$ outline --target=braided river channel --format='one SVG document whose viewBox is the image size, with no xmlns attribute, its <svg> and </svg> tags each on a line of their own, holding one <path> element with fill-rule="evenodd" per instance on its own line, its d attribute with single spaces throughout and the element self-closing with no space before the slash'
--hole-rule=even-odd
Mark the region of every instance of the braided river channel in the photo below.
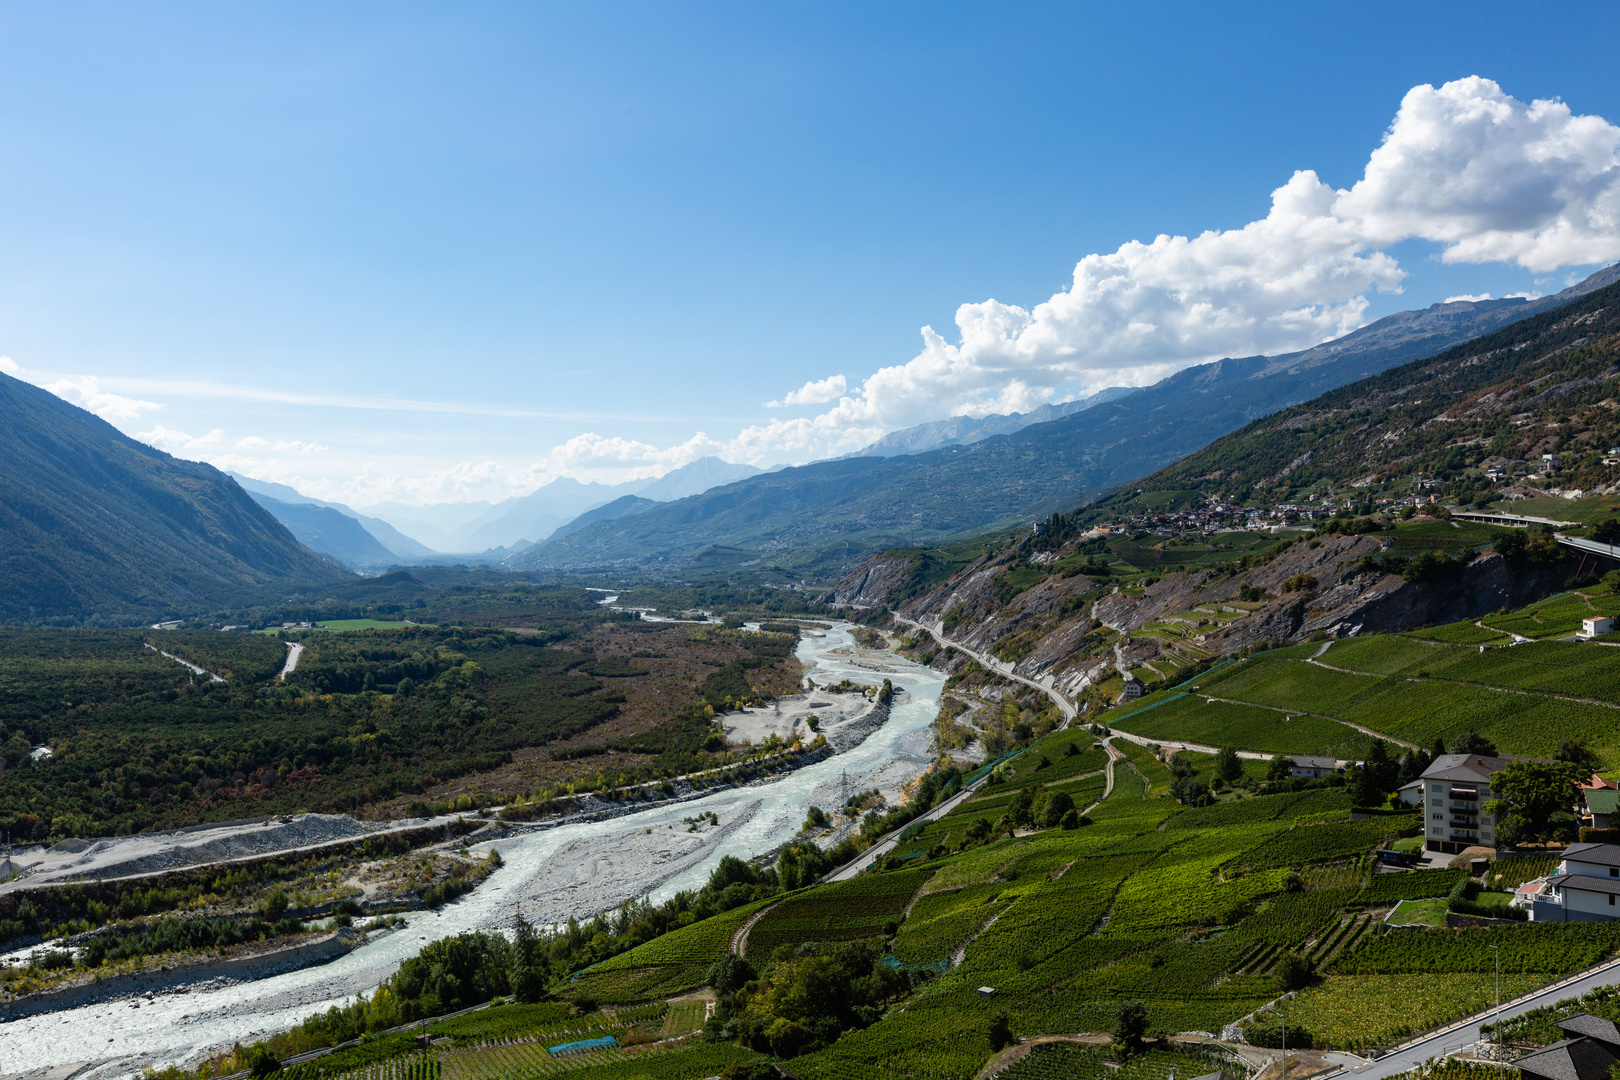
<svg viewBox="0 0 1620 1080">
<path fill-rule="evenodd" d="M 509 927 L 521 915 L 540 925 L 587 918 L 637 896 L 660 902 L 682 889 L 697 889 L 725 854 L 747 858 L 769 852 L 797 834 L 809 806 L 840 806 L 842 792 L 877 788 L 893 799 L 899 786 L 924 771 L 929 759 L 930 725 L 937 713 L 943 675 L 887 652 L 862 649 L 842 623 L 824 631 L 807 630 L 797 650 L 809 677 L 821 686 L 847 679 L 870 684 L 889 677 L 900 691 L 886 723 L 858 746 L 809 766 L 750 784 L 605 820 L 526 832 L 473 846 L 474 853 L 498 847 L 505 864 L 476 890 L 435 912 L 409 913 L 405 927 L 379 935 L 329 963 L 251 981 L 183 983 L 148 997 L 124 997 L 0 1023 L 0 1076 L 80 1063 L 92 1066 L 81 1076 L 98 1080 L 136 1074 L 145 1067 L 197 1061 L 211 1051 L 285 1030 L 311 1014 L 370 991 L 427 942 L 471 930 Z M 711 811 L 720 821 L 690 832 L 684 820 Z"/>
</svg>

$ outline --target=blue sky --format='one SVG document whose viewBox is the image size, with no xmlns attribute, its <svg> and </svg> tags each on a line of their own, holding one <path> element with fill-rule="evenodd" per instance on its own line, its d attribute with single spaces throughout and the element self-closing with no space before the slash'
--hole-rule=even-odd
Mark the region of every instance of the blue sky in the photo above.
<svg viewBox="0 0 1620 1080">
<path fill-rule="evenodd" d="M 1552 292 L 1620 253 L 1608 180 L 1585 178 L 1586 231 L 1557 240 L 1546 216 L 1505 238 L 1504 225 L 1545 210 L 1537 183 L 1478 214 L 1440 198 L 1398 206 L 1400 191 L 1445 180 L 1393 171 L 1383 187 L 1328 211 L 1323 198 L 1357 184 L 1413 87 L 1483 76 L 1536 125 L 1532 100 L 1561 98 L 1602 154 L 1606 119 L 1620 121 L 1612 57 L 1620 13 L 1613 5 L 950 5 L 37 5 L 0 8 L 0 350 L 11 369 L 174 451 L 356 504 L 504 497 L 563 474 L 604 481 L 659 473 L 705 452 L 772 465 L 850 449 L 875 432 L 956 412 L 1030 406 L 1115 382 L 1144 382 L 1209 356 L 1298 347 L 1383 314 L 1460 295 Z M 1089 322 L 1170 325 L 1161 302 L 1028 314 L 1073 285 L 1078 260 L 1163 234 L 1194 237 L 1263 220 L 1297 169 L 1319 178 L 1289 190 L 1334 273 L 1300 283 L 1271 254 L 1307 241 L 1289 224 L 1190 251 L 1174 274 L 1254 273 L 1296 318 L 1223 286 L 1212 302 L 1235 317 L 1176 331 L 1177 344 L 1124 345 Z M 1160 251 L 1097 266 L 1136 286 L 1176 253 Z M 1481 151 L 1455 169 L 1483 172 L 1486 192 L 1514 187 L 1500 153 Z M 964 342 L 957 307 L 993 299 L 1009 307 L 980 308 L 982 343 Z M 1490 94 L 1476 87 L 1440 102 L 1449 118 Z M 1355 235 L 1322 239 L 1314 224 L 1347 218 Z"/>
</svg>

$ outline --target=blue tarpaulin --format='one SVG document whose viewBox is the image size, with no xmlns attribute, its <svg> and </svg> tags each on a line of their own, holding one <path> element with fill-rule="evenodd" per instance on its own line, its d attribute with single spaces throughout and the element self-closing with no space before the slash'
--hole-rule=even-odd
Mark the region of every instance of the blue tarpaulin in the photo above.
<svg viewBox="0 0 1620 1080">
<path fill-rule="evenodd" d="M 588 1052 L 593 1050 L 611 1048 L 618 1045 L 615 1037 L 610 1035 L 600 1038 L 576 1041 L 549 1047 L 548 1051 L 550 1055 L 555 1056 Z"/>
</svg>

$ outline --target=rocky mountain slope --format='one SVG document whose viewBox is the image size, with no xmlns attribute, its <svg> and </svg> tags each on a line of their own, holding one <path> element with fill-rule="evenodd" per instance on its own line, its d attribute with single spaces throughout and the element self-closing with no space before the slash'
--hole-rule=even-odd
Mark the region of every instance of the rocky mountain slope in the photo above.
<svg viewBox="0 0 1620 1080">
<path fill-rule="evenodd" d="M 919 549 L 896 550 L 872 559 L 837 584 L 825 598 L 836 604 L 888 608 L 1028 677 L 1097 703 L 1128 669 L 1150 682 L 1244 649 L 1282 641 L 1396 631 L 1480 617 L 1549 595 L 1587 566 L 1548 539 L 1520 532 L 1510 543 L 1484 525 L 1449 521 L 1438 498 L 1480 504 L 1582 485 L 1583 492 L 1620 490 L 1620 459 L 1606 451 L 1620 441 L 1620 287 L 1619 283 L 1436 356 L 1377 375 L 1251 424 L 1111 499 L 992 544 L 974 562 L 947 574 L 938 555 Z M 1335 508 L 1274 539 L 1243 530 L 1242 516 L 1276 501 L 1319 497 Z M 1191 507 L 1226 503 L 1240 527 L 1221 530 L 1207 517 L 1189 527 L 1151 514 L 1125 515 L 1153 503 L 1158 495 Z M 1543 452 L 1559 456 L 1539 477 L 1513 477 L 1512 461 L 1540 461 Z"/>
<path fill-rule="evenodd" d="M 972 443 L 917 454 L 820 462 L 754 477 L 621 520 L 580 530 L 566 545 L 539 545 L 523 557 L 525 567 L 605 565 L 617 563 L 680 564 L 712 545 L 770 554 L 785 567 L 825 568 L 849 565 L 865 554 L 894 544 L 970 535 L 986 528 L 1030 521 L 1146 476 L 1264 415 L 1573 301 L 1620 276 L 1620 269 L 1612 268 L 1553 298 L 1448 303 L 1388 317 L 1334 342 L 1288 356 L 1229 359 L 1189 368 L 1147 389 L 1058 420 Z"/>
<path fill-rule="evenodd" d="M 310 585 L 347 580 L 349 573 L 305 547 L 231 479 L 211 466 L 177 459 L 126 436 L 99 418 L 27 383 L 0 374 L 0 622 L 15 624 L 148 621 L 235 602 L 265 586 Z"/>
</svg>

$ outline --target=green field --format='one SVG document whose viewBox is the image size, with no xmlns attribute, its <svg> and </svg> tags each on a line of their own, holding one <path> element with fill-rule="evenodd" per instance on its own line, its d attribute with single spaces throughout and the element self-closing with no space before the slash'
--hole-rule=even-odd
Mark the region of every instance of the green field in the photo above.
<svg viewBox="0 0 1620 1080">
<path fill-rule="evenodd" d="M 1609 703 L 1620 702 L 1620 649 L 1594 643 L 1542 640 L 1502 648 L 1438 641 L 1419 633 L 1346 639 L 1332 643 L 1316 664 L 1309 659 L 1319 646 L 1291 647 L 1222 666 L 1169 693 L 1103 715 L 1103 721 L 1135 734 L 1170 743 L 1177 740 L 1268 752 L 1326 754 L 1351 759 L 1364 753 L 1369 737 L 1344 725 L 1356 724 L 1403 743 L 1427 747 L 1437 738 L 1449 740 L 1471 730 L 1491 739 L 1503 753 L 1550 756 L 1561 738 L 1583 738 L 1608 759 L 1620 758 L 1620 709 Z"/>
<path fill-rule="evenodd" d="M 319 623 L 317 628 L 339 632 L 379 629 L 385 630 L 400 629 L 415 625 L 425 625 L 402 621 L 391 621 L 363 618 L 362 619 L 330 620 Z"/>
</svg>

